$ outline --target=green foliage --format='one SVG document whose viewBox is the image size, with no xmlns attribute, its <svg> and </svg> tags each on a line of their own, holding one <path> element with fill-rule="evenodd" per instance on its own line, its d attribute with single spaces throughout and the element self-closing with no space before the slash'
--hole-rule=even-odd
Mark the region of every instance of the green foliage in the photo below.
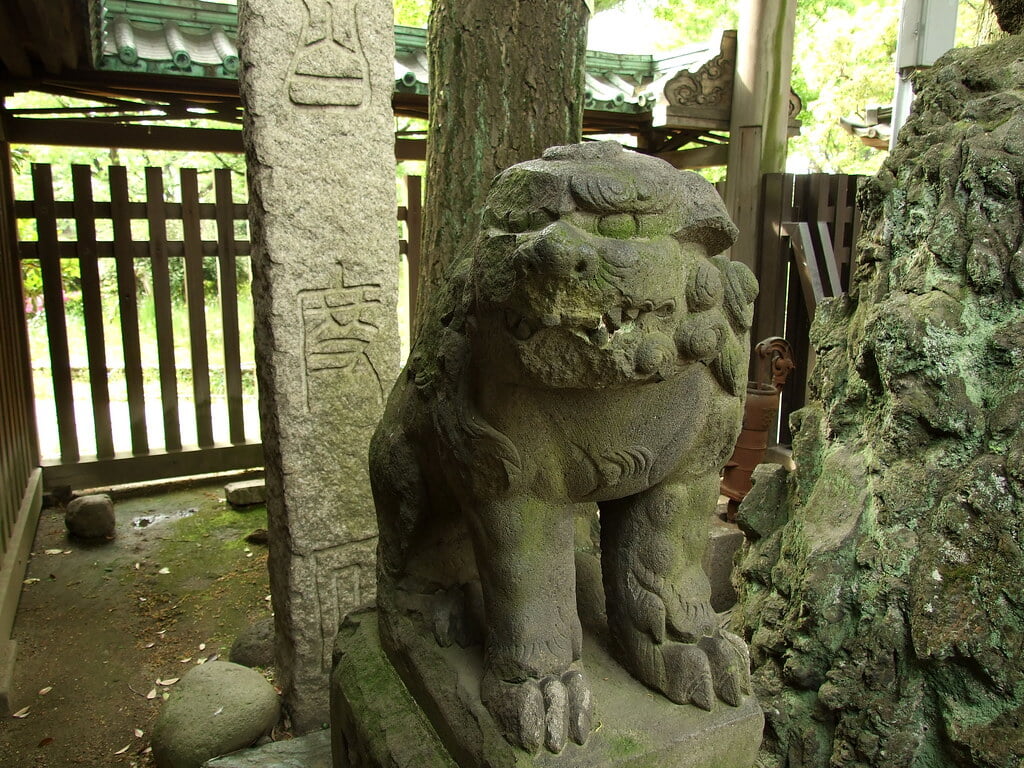
<svg viewBox="0 0 1024 768">
<path fill-rule="evenodd" d="M 686 0 L 644 0 L 653 6 L 654 16 L 670 23 L 677 32 L 678 37 L 669 44 L 659 43 L 658 47 L 663 50 L 708 40 L 716 30 L 733 29 L 737 27 L 738 4 L 733 0 L 711 0 L 699 3 L 693 3 Z"/>
<path fill-rule="evenodd" d="M 802 166 L 812 172 L 873 174 L 885 156 L 884 152 L 866 146 L 857 138 L 845 132 L 839 122 L 841 117 L 862 112 L 867 105 L 891 102 L 894 83 L 894 59 L 899 10 L 898 5 L 880 0 L 828 4 L 815 0 L 799 7 L 794 46 L 793 88 L 804 101 L 801 135 L 790 141 L 791 165 Z"/>
<path fill-rule="evenodd" d="M 394 4 L 395 24 L 399 25 L 425 28 L 427 25 L 430 7 L 430 0 L 395 0 Z"/>
</svg>

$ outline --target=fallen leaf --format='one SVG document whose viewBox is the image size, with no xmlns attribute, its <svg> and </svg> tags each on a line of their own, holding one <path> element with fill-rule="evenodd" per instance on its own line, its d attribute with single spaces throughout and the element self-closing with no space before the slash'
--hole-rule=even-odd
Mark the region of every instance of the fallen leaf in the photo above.
<svg viewBox="0 0 1024 768">
<path fill-rule="evenodd" d="M 205 657 L 201 657 L 197 658 L 196 663 L 198 665 L 204 664 L 207 660 Z"/>
<path fill-rule="evenodd" d="M 58 555 L 63 554 L 63 550 L 59 549 L 47 549 L 43 551 L 47 555 Z"/>
<path fill-rule="evenodd" d="M 206 660 L 208 662 L 216 661 L 219 657 L 219 656 L 218 652 L 207 657 Z"/>
<path fill-rule="evenodd" d="M 145 755 L 148 754 L 152 752 L 152 746 L 148 746 L 138 753 L 141 755 Z"/>
<path fill-rule="evenodd" d="M 163 700 L 165 700 L 165 701 L 169 699 L 169 693 L 167 692 L 163 692 L 161 695 Z"/>
<path fill-rule="evenodd" d="M 12 717 L 20 719 L 23 719 L 27 717 L 31 708 L 27 706 L 13 713 Z"/>
<path fill-rule="evenodd" d="M 165 567 L 164 567 L 158 570 L 158 574 L 165 575 L 171 574 L 169 568 Z"/>
<path fill-rule="evenodd" d="M 146 698 L 150 700 L 155 699 L 157 695 L 157 689 L 155 688 L 154 687 L 151 691 L 146 694 Z"/>
<path fill-rule="evenodd" d="M 144 733 L 141 729 L 135 728 L 134 730 L 134 734 L 136 738 L 142 738 L 144 734 Z"/>
<path fill-rule="evenodd" d="M 200 643 L 198 647 L 198 650 L 202 651 L 205 650 L 206 646 L 205 641 L 204 643 Z"/>
<path fill-rule="evenodd" d="M 250 551 L 251 552 L 247 552 L 245 556 L 248 558 L 249 558 L 253 557 L 253 553 Z"/>
<path fill-rule="evenodd" d="M 192 657 L 188 657 L 186 658 L 180 659 L 180 663 L 188 663 L 192 661 Z"/>
<path fill-rule="evenodd" d="M 271 601 L 271 595 L 267 594 L 264 598 L 265 601 Z"/>
<path fill-rule="evenodd" d="M 39 578 L 27 578 L 23 580 L 23 584 L 28 585 L 41 582 Z"/>
<path fill-rule="evenodd" d="M 164 629 L 162 630 L 157 631 L 158 636 L 159 635 L 163 635 L 168 630 Z"/>
<path fill-rule="evenodd" d="M 156 681 L 156 684 L 162 686 L 168 686 L 172 685 L 177 682 L 181 678 L 175 677 L 174 678 L 170 678 Z"/>
<path fill-rule="evenodd" d="M 62 554 L 71 554 L 72 552 L 72 550 L 68 549 L 64 550 L 63 550 Z"/>
<path fill-rule="evenodd" d="M 46 746 L 54 741 L 54 737 L 46 737 L 39 742 L 37 746 L 41 748 Z"/>
<path fill-rule="evenodd" d="M 156 643 L 155 642 L 151 642 L 143 646 L 147 649 L 149 649 L 155 647 Z"/>
<path fill-rule="evenodd" d="M 120 755 L 125 753 L 131 747 L 130 743 L 114 753 L 114 755 Z"/>
<path fill-rule="evenodd" d="M 140 570 L 141 566 L 142 565 L 138 562 L 135 562 L 134 565 L 134 569 L 136 570 Z"/>
<path fill-rule="evenodd" d="M 217 716 L 223 712 L 224 711 L 224 707 L 222 706 L 213 712 L 213 716 Z"/>
<path fill-rule="evenodd" d="M 139 601 L 142 602 L 147 602 L 147 598 L 143 597 L 139 597 Z"/>
<path fill-rule="evenodd" d="M 44 696 L 50 692 L 54 688 L 51 686 L 47 686 L 38 691 L 38 695 L 43 696 Z"/>
</svg>

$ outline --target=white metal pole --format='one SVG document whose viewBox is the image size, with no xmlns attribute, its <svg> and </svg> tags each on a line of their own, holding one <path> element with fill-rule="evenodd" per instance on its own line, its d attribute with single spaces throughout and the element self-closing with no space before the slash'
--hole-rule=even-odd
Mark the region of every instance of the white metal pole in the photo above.
<svg viewBox="0 0 1024 768">
<path fill-rule="evenodd" d="M 955 36 L 958 0 L 903 0 L 900 16 L 896 56 L 896 81 L 891 125 L 890 152 L 895 145 L 899 131 L 909 114 L 913 98 L 910 76 L 914 70 L 931 65 L 955 44 Z"/>
</svg>

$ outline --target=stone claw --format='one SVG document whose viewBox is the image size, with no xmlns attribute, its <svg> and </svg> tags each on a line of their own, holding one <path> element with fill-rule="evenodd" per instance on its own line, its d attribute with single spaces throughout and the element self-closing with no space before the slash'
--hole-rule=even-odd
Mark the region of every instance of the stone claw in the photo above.
<svg viewBox="0 0 1024 768">
<path fill-rule="evenodd" d="M 630 619 L 636 629 L 649 635 L 656 644 L 662 644 L 669 638 L 688 643 L 697 642 L 700 637 L 711 634 L 714 627 L 714 614 L 707 601 L 687 599 L 674 587 L 652 573 L 636 573 L 631 569 L 626 573 L 627 601 Z"/>
<path fill-rule="evenodd" d="M 540 680 L 530 678 L 517 682 L 501 681 L 490 673 L 486 673 L 481 686 L 481 697 L 485 706 L 494 718 L 507 741 L 533 755 L 537 754 L 543 745 L 548 751 L 556 754 L 562 751 L 569 740 L 583 745 L 592 729 L 592 697 L 584 676 L 579 670 L 572 669 L 559 677 L 552 675 Z"/>
<path fill-rule="evenodd" d="M 751 693 L 748 651 L 741 638 L 717 628 L 708 629 L 691 640 L 689 634 L 683 640 L 670 639 L 658 643 L 644 627 L 625 622 L 617 625 L 615 632 L 623 663 L 640 681 L 664 694 L 670 700 L 679 704 L 692 704 L 709 712 L 713 708 L 716 696 L 730 706 L 739 706 L 744 696 Z"/>
<path fill-rule="evenodd" d="M 664 683 L 661 687 L 667 698 L 678 704 L 692 704 L 706 711 L 710 711 L 713 707 L 715 695 L 714 681 L 711 667 L 705 653 L 695 645 L 671 643 L 661 648 L 661 655 L 664 665 Z"/>
<path fill-rule="evenodd" d="M 719 698 L 731 706 L 739 706 L 744 695 L 751 693 L 749 652 L 746 645 L 740 637 L 721 629 L 717 637 L 703 637 L 699 643 L 710 664 L 715 690 Z"/>
<path fill-rule="evenodd" d="M 577 670 L 572 670 L 561 677 L 570 701 L 569 735 L 572 741 L 581 745 L 585 743 L 593 727 L 593 704 L 590 689 L 582 673 Z"/>
</svg>

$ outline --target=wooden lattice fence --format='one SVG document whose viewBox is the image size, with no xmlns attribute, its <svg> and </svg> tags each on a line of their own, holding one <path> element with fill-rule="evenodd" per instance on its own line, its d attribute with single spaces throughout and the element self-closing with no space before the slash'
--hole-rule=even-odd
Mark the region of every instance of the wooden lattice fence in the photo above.
<svg viewBox="0 0 1024 768">
<path fill-rule="evenodd" d="M 262 450 L 254 420 L 245 418 L 247 405 L 254 410 L 252 364 L 243 366 L 242 346 L 252 341 L 240 337 L 239 305 L 250 302 L 248 295 L 239 296 L 238 274 L 246 272 L 251 247 L 246 233 L 247 205 L 233 198 L 230 170 L 213 171 L 212 201 L 201 200 L 199 172 L 182 168 L 176 177 L 179 200 L 167 201 L 164 168 L 145 168 L 143 200 L 131 199 L 126 167 L 109 167 L 109 200 L 96 200 L 90 166 L 72 166 L 72 200 L 55 200 L 52 168 L 44 163 L 32 165 L 33 199 L 15 202 L 16 218 L 33 221 L 37 239 L 19 242 L 20 260 L 39 264 L 60 458 L 44 459 L 45 486 L 92 487 L 262 466 Z M 73 367 L 66 308 L 69 292 L 62 266 L 64 260 L 77 261 L 87 363 L 85 371 Z M 409 233 L 399 247 L 413 265 L 419 257 L 420 179 L 409 177 L 409 204 L 397 210 Z M 116 280 L 116 301 L 103 298 L 101 263 L 113 263 Z M 126 389 L 127 419 L 122 428 L 111 392 L 114 383 Z M 104 317 L 119 316 L 119 346 L 104 336 Z M 177 293 L 184 297 L 185 329 L 176 321 L 172 297 Z M 152 327 L 156 350 L 143 348 L 142 324 Z M 222 355 L 211 360 L 211 340 L 215 338 Z M 88 398 L 74 395 L 87 379 Z M 156 356 L 155 375 L 143 362 Z M 114 366 L 109 358 L 113 348 L 120 359 Z M 84 398 L 88 400 L 88 413 L 80 412 Z M 150 296 L 141 307 L 140 292 Z M 187 346 L 187 362 L 180 359 Z"/>
</svg>

